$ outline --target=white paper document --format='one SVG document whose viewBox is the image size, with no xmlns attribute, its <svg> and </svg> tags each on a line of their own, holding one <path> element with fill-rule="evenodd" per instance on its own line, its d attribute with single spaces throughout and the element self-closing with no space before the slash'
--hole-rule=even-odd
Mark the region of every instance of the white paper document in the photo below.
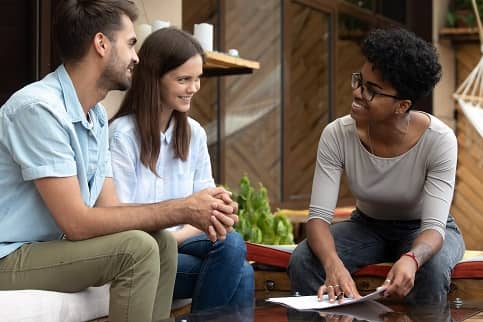
<svg viewBox="0 0 483 322">
<path fill-rule="evenodd" d="M 347 298 L 346 297 L 342 303 L 338 301 L 333 302 L 329 302 L 327 293 L 324 295 L 321 301 L 318 300 L 317 296 L 302 296 L 286 297 L 270 298 L 265 301 L 281 304 L 295 309 L 302 310 L 324 309 L 328 308 L 332 308 L 336 307 L 343 306 L 355 303 L 359 303 L 372 300 L 375 300 L 381 297 L 385 289 L 381 288 L 372 293 L 358 299 Z"/>
</svg>

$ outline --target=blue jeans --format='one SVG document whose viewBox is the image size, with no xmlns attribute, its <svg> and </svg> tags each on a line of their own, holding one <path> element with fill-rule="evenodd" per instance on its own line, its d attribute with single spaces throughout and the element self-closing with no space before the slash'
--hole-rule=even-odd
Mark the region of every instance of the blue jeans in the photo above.
<svg viewBox="0 0 483 322">
<path fill-rule="evenodd" d="M 384 262 L 394 262 L 404 253 L 410 250 L 411 245 L 420 232 L 420 221 L 416 220 L 409 221 L 377 220 L 371 218 L 356 210 L 352 213 L 350 221 L 342 222 L 331 225 L 330 229 L 333 236 L 337 253 L 347 269 L 351 274 L 366 265 Z M 416 274 L 414 287 L 404 300 L 409 303 L 440 303 L 446 301 L 450 285 L 452 269 L 464 255 L 465 247 L 462 236 L 456 224 L 450 214 L 447 222 L 444 242 L 440 251 L 436 254 L 418 270 Z M 299 244 L 292 254 L 288 269 L 289 276 L 293 290 L 298 292 L 302 295 L 313 295 L 324 282 L 325 278 L 323 267 L 305 240 Z"/>
<path fill-rule="evenodd" d="M 178 248 L 178 266 L 174 292 L 174 299 L 187 298 L 192 298 L 192 312 L 203 310 L 224 305 L 253 306 L 254 298 L 254 275 L 253 268 L 245 261 L 246 247 L 243 239 L 237 232 L 229 232 L 225 241 L 218 241 L 214 243 L 207 239 L 205 234 L 200 234 L 190 238 L 181 243 Z"/>
</svg>

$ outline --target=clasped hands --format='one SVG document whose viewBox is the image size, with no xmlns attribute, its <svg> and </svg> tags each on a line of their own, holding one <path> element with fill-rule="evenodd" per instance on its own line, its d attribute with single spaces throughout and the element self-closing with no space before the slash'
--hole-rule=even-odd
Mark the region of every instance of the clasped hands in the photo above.
<svg viewBox="0 0 483 322">
<path fill-rule="evenodd" d="M 233 225 L 238 222 L 238 217 L 236 214 L 238 210 L 238 204 L 231 199 L 231 192 L 228 191 L 221 187 L 215 188 L 208 188 L 200 191 L 186 198 L 187 205 L 191 219 L 189 223 L 205 232 L 208 238 L 213 242 L 217 240 L 224 240 L 227 233 L 233 230 Z"/>
</svg>

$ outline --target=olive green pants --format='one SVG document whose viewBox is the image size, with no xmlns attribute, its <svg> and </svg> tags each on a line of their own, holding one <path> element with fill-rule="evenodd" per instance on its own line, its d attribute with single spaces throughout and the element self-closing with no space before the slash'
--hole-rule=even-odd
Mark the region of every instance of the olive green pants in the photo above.
<svg viewBox="0 0 483 322">
<path fill-rule="evenodd" d="M 0 290 L 37 289 L 64 292 L 79 292 L 91 286 L 100 286 L 111 282 L 110 297 L 110 322 L 123 321 L 146 322 L 169 318 L 177 266 L 177 245 L 170 233 L 162 231 L 151 234 L 133 230 L 81 241 L 60 240 L 27 244 L 0 260 Z"/>
</svg>

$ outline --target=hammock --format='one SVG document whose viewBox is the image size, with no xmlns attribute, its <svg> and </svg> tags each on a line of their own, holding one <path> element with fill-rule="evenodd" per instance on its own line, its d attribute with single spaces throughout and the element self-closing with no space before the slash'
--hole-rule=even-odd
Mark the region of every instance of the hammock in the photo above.
<svg viewBox="0 0 483 322">
<path fill-rule="evenodd" d="M 474 9 L 478 26 L 480 41 L 480 48 L 482 55 L 479 62 L 467 78 L 460 86 L 453 95 L 453 96 L 457 101 L 461 109 L 467 118 L 481 136 L 483 138 L 483 61 L 483 29 L 478 10 L 476 4 L 476 0 L 472 0 L 473 8 Z"/>
</svg>

